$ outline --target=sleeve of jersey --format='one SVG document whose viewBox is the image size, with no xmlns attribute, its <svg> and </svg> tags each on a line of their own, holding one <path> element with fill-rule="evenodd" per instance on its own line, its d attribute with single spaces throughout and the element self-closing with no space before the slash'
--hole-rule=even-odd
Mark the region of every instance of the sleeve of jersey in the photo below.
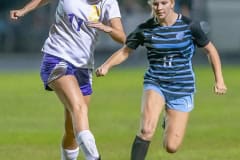
<svg viewBox="0 0 240 160">
<path fill-rule="evenodd" d="M 132 32 L 127 36 L 126 43 L 127 46 L 132 49 L 136 49 L 139 45 L 143 45 L 143 36 L 141 36 L 141 32 L 140 34 L 138 27 L 136 30 Z"/>
<path fill-rule="evenodd" d="M 204 32 L 199 22 L 195 22 L 191 24 L 191 30 L 193 37 L 194 42 L 196 43 L 198 47 L 202 47 L 206 46 L 209 42 L 210 41 L 207 36 Z"/>
<path fill-rule="evenodd" d="M 116 0 L 112 0 L 109 4 L 107 9 L 108 11 L 108 20 L 119 17 L 120 19 L 121 17 L 121 15 L 118 3 Z"/>
</svg>

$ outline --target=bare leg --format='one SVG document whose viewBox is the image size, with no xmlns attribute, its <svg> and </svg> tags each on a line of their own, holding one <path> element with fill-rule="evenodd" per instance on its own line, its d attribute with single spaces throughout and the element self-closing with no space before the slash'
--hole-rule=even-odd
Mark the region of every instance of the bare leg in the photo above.
<svg viewBox="0 0 240 160">
<path fill-rule="evenodd" d="M 72 136 L 74 135 L 77 141 L 77 143 L 82 149 L 84 153 L 87 160 L 94 160 L 98 158 L 99 156 L 95 143 L 95 140 L 92 134 L 89 130 L 88 113 L 88 108 L 87 103 L 88 103 L 82 94 L 79 88 L 78 82 L 77 81 L 75 77 L 71 75 L 66 75 L 68 76 L 63 76 L 60 78 L 50 83 L 49 85 L 55 92 L 63 104 L 64 104 L 66 112 L 65 111 L 66 119 L 65 126 L 67 131 L 64 138 L 63 145 L 70 146 L 74 148 L 76 145 L 76 141 L 72 140 Z M 71 128 L 71 124 L 72 122 L 72 126 Z"/>
<path fill-rule="evenodd" d="M 141 128 L 139 136 L 145 140 L 151 140 L 154 134 L 158 123 L 159 117 L 164 106 L 165 102 L 163 97 L 158 93 L 152 90 L 146 90 L 144 94 L 142 104 L 142 109 L 141 124 L 140 128 Z"/>
<path fill-rule="evenodd" d="M 171 153 L 175 153 L 177 151 L 181 144 L 183 140 L 188 121 L 189 115 L 189 113 L 187 112 L 182 112 L 174 110 L 168 109 L 166 111 L 166 126 L 164 134 L 164 146 L 167 152 Z"/>
<path fill-rule="evenodd" d="M 160 114 L 164 106 L 165 102 L 163 97 L 158 93 L 152 90 L 148 90 L 144 92 L 142 104 L 142 112 L 141 121 L 140 132 L 138 136 L 136 137 L 132 146 L 131 160 L 144 160 L 146 156 L 148 149 L 149 144 L 155 132 L 158 122 Z"/>
<path fill-rule="evenodd" d="M 70 75 L 66 75 L 68 76 L 63 76 L 49 84 L 49 85 L 55 92 L 65 107 L 69 112 L 71 116 L 74 128 L 75 133 L 77 133 L 83 130 L 87 130 L 89 129 L 88 116 L 88 108 L 83 96 L 79 88 L 78 82 L 77 81 L 75 77 Z"/>
<path fill-rule="evenodd" d="M 75 138 L 75 134 L 74 132 L 72 120 L 70 112 L 66 109 L 65 110 L 65 132 L 63 138 L 62 145 L 64 149 L 75 149 L 79 146 L 78 145 Z M 84 96 L 85 103 L 86 103 L 88 107 L 90 100 L 90 96 Z"/>
<path fill-rule="evenodd" d="M 71 116 L 68 110 L 66 109 L 64 110 L 65 116 L 65 130 L 62 141 L 61 152 L 61 160 L 77 160 L 77 159 L 79 152 L 79 148 L 75 138 L 75 135 L 72 122 Z"/>
</svg>

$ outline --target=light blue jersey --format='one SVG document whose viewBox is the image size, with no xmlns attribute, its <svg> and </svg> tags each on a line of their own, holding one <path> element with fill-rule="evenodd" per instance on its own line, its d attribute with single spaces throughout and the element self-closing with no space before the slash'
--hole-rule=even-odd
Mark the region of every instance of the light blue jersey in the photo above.
<svg viewBox="0 0 240 160">
<path fill-rule="evenodd" d="M 201 28 L 200 23 L 191 21 L 191 20 L 181 15 L 180 14 L 177 20 L 172 26 L 161 26 L 156 22 L 154 18 L 149 19 L 148 21 L 138 26 L 127 38 L 126 45 L 130 48 L 134 49 L 141 45 L 146 47 L 147 51 L 147 55 L 149 63 L 149 68 L 144 77 L 144 84 L 151 84 L 157 86 L 164 93 L 183 96 L 184 95 L 192 95 L 195 91 L 195 79 L 191 60 L 193 55 L 195 51 L 195 46 L 203 47 L 209 43 L 209 40 Z"/>
</svg>

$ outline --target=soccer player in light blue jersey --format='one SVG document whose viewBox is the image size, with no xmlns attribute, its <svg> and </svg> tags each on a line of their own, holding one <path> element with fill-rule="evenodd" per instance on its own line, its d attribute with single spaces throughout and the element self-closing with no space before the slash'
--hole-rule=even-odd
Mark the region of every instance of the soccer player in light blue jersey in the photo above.
<svg viewBox="0 0 240 160">
<path fill-rule="evenodd" d="M 225 93 L 227 89 L 223 78 L 220 59 L 217 50 L 205 34 L 199 22 L 195 22 L 177 13 L 173 10 L 175 2 L 174 0 L 148 0 L 149 3 L 152 9 L 152 17 L 145 22 L 141 24 L 132 32 L 128 36 L 125 44 L 121 49 L 117 51 L 102 65 L 96 70 L 96 76 L 103 76 L 107 74 L 110 68 L 121 63 L 127 59 L 130 53 L 140 45 L 146 47 L 147 51 L 147 57 L 149 64 L 148 70 L 145 73 L 143 85 L 144 88 L 142 102 L 140 127 L 139 132 L 132 145 L 131 160 L 144 160 L 146 156 L 150 142 L 155 132 L 160 115 L 163 109 L 165 109 L 165 127 L 163 144 L 167 152 L 174 153 L 178 150 L 184 137 L 190 111 L 194 108 L 195 79 L 191 60 L 195 50 L 195 46 L 203 48 L 206 52 L 212 66 L 215 79 L 215 84 L 214 89 L 215 93 L 221 95 Z"/>
<path fill-rule="evenodd" d="M 121 21 L 121 16 L 117 0 L 59 0 L 59 1 L 56 11 L 55 20 L 50 29 L 49 36 L 42 47 L 43 57 L 41 67 L 41 77 L 46 90 L 53 90 L 64 105 L 65 115 L 65 130 L 62 142 L 62 160 L 76 160 L 79 152 L 79 147 L 81 148 L 85 156 L 86 160 L 99 160 L 100 156 L 95 143 L 95 139 L 90 130 L 88 119 L 88 107 L 92 90 L 92 72 L 94 65 L 94 52 L 99 31 L 105 32 L 107 34 L 115 41 L 123 44 L 125 40 L 125 35 Z M 37 8 L 49 3 L 51 0 L 32 0 L 23 7 L 22 9 L 10 11 L 10 18 L 16 20 Z"/>
</svg>

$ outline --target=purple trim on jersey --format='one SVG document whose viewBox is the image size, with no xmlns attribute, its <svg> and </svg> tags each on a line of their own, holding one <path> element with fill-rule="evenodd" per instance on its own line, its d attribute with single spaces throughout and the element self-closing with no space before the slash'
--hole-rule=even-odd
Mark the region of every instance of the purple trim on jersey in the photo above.
<svg viewBox="0 0 240 160">
<path fill-rule="evenodd" d="M 40 71 L 41 78 L 44 84 L 45 89 L 49 91 L 53 91 L 52 90 L 48 85 L 51 81 L 61 77 L 61 76 L 68 75 L 74 75 L 76 78 L 80 87 L 81 91 L 84 96 L 93 94 L 92 93 L 91 76 L 92 71 L 91 69 L 83 68 L 78 68 L 74 66 L 70 63 L 58 57 L 47 54 L 44 54 L 41 66 L 41 73 Z M 64 64 L 66 66 L 65 70 L 61 71 L 61 73 L 56 73 L 59 75 L 55 75 L 55 77 L 56 78 L 52 79 L 52 74 L 56 68 L 56 67 L 60 65 L 63 66 L 62 64 Z"/>
</svg>

